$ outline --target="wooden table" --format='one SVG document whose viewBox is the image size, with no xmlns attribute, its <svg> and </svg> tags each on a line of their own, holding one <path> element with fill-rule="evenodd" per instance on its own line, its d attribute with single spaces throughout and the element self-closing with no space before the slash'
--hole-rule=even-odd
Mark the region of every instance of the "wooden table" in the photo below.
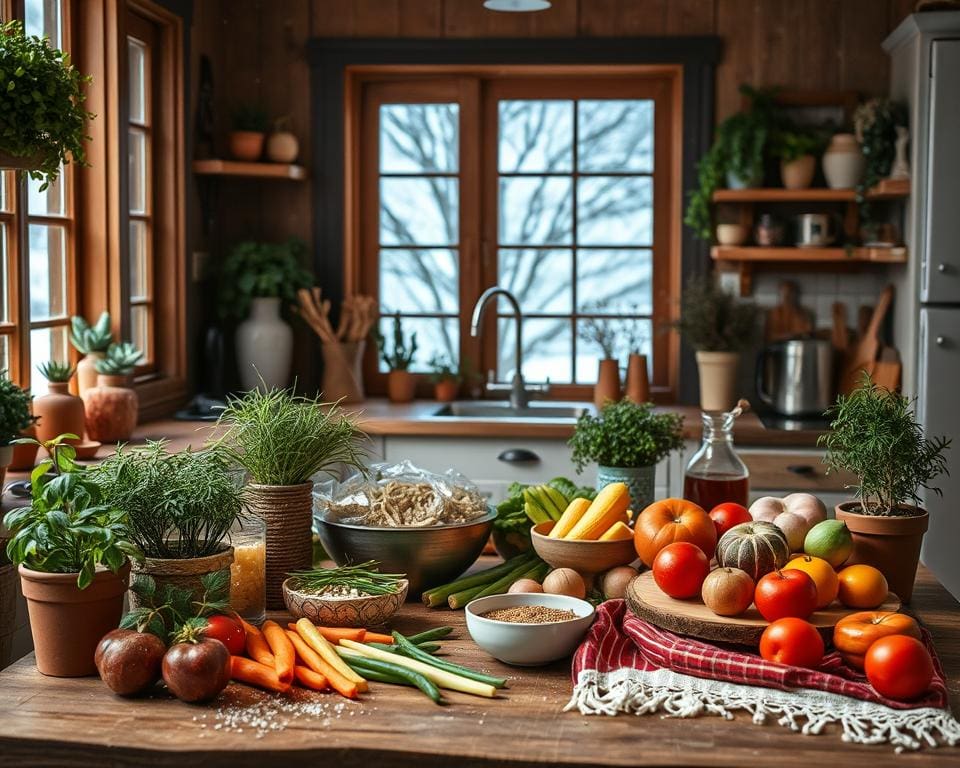
<svg viewBox="0 0 960 768">
<path fill-rule="evenodd" d="M 510 677 L 510 686 L 503 698 L 488 700 L 449 693 L 450 705 L 440 708 L 412 689 L 374 684 L 362 703 L 344 703 L 335 695 L 304 694 L 323 703 L 326 713 L 292 719 L 285 729 L 259 734 L 248 726 L 241 732 L 217 722 L 218 706 L 189 706 L 159 693 L 148 699 L 126 700 L 114 696 L 96 679 L 61 679 L 41 677 L 28 656 L 0 674 L 0 766 L 176 766 L 322 766 L 380 768 L 398 766 L 557 765 L 586 766 L 607 765 L 832 766 L 876 768 L 883 766 L 960 766 L 960 748 L 946 748 L 896 755 L 890 746 L 869 747 L 844 744 L 835 731 L 818 736 L 801 736 L 777 725 L 755 726 L 746 715 L 729 722 L 719 718 L 665 719 L 655 716 L 582 717 L 576 712 L 562 713 L 571 691 L 568 662 L 537 669 L 515 669 L 497 663 L 473 645 L 466 633 L 462 612 L 432 611 L 411 603 L 399 615 L 394 627 L 407 634 L 443 624 L 455 624 L 457 633 L 443 645 L 453 660 Z M 960 615 L 956 601 L 922 568 L 913 606 L 933 634 L 947 673 L 955 714 L 960 700 Z M 270 701 L 268 696 L 231 684 L 220 701 Z"/>
</svg>

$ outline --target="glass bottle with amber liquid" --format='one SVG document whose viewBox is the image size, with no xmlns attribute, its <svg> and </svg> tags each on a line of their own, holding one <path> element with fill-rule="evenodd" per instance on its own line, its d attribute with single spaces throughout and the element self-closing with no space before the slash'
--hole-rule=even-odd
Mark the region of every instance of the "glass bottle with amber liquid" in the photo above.
<svg viewBox="0 0 960 768">
<path fill-rule="evenodd" d="M 732 412 L 702 412 L 703 433 L 701 446 L 687 464 L 684 479 L 684 498 L 697 504 L 708 512 L 722 502 L 734 502 L 748 507 L 749 481 L 749 470 L 734 450 L 733 427 L 735 420 L 749 404 L 743 401 Z"/>
</svg>

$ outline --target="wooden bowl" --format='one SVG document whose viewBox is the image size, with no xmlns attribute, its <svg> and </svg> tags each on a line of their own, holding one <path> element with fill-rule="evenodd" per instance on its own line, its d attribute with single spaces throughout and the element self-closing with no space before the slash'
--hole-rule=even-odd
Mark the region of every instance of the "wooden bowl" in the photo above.
<svg viewBox="0 0 960 768">
<path fill-rule="evenodd" d="M 539 557 L 555 568 L 571 568 L 587 578 L 615 567 L 632 563 L 638 557 L 632 539 L 619 541 L 590 541 L 555 539 L 546 536 L 555 524 L 552 520 L 535 525 L 532 529 L 531 538 L 534 549 Z"/>
<path fill-rule="evenodd" d="M 313 593 L 299 591 L 291 587 L 292 577 L 283 582 L 282 588 L 285 605 L 295 619 L 306 618 L 318 625 L 330 627 L 372 627 L 384 624 L 395 614 L 404 603 L 408 592 L 409 582 L 405 579 L 399 582 L 399 589 L 395 592 L 385 595 L 374 595 L 366 597 L 333 599 L 320 597 Z"/>
</svg>

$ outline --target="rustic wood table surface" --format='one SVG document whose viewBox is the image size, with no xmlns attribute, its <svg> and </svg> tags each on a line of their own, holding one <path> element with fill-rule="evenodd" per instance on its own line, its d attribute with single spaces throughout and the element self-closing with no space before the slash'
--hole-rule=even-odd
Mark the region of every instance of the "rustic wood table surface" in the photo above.
<svg viewBox="0 0 960 768">
<path fill-rule="evenodd" d="M 333 695 L 304 693 L 304 713 L 285 711 L 298 707 L 242 686 L 231 685 L 212 706 L 190 706 L 160 692 L 148 698 L 127 700 L 114 696 L 97 678 L 59 679 L 40 676 L 30 655 L 0 673 L 0 765 L 22 768 L 37 766 L 230 766 L 354 766 L 388 768 L 395 766 L 563 765 L 568 766 L 625 765 L 639 766 L 696 765 L 801 767 L 959 766 L 960 747 L 896 754 L 891 746 L 868 747 L 843 743 L 836 731 L 806 737 L 772 723 L 757 727 L 744 715 L 730 721 L 715 717 L 664 720 L 657 716 L 583 717 L 575 712 L 562 712 L 571 692 L 568 661 L 537 669 L 512 668 L 498 663 L 474 646 L 466 632 L 462 612 L 432 611 L 411 603 L 398 614 L 394 627 L 407 634 L 450 623 L 457 629 L 443 647 L 452 660 L 511 678 L 506 694 L 492 701 L 448 692 L 449 706 L 439 707 L 412 689 L 374 683 L 362 702 L 352 703 Z M 955 715 L 960 708 L 960 613 L 957 602 L 922 568 L 913 608 L 931 630 L 945 668 Z M 262 727 L 232 720 L 238 704 L 262 703 Z"/>
</svg>

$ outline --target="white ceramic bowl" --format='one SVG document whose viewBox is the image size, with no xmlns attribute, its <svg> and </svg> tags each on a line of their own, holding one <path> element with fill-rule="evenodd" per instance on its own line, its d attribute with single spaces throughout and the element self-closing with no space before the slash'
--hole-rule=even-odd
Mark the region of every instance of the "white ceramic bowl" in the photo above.
<svg viewBox="0 0 960 768">
<path fill-rule="evenodd" d="M 567 657 L 574 652 L 592 623 L 596 611 L 588 601 L 562 595 L 521 593 L 480 597 L 468 603 L 465 610 L 466 622 L 470 636 L 479 647 L 502 662 L 518 666 L 539 666 Z M 544 624 L 502 622 L 485 618 L 480 614 L 521 605 L 535 605 L 573 611 L 578 617 L 568 621 Z"/>
<path fill-rule="evenodd" d="M 749 232 L 748 228 L 740 224 L 718 224 L 716 228 L 716 235 L 718 243 L 723 246 L 738 246 L 746 242 Z"/>
</svg>

